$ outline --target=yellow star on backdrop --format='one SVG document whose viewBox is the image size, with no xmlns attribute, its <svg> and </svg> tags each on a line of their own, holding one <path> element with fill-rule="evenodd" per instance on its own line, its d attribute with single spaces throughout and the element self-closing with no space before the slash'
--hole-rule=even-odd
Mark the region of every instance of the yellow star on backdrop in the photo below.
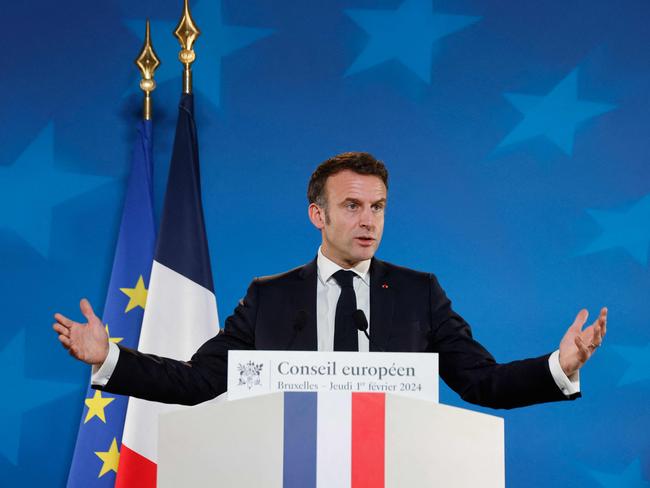
<svg viewBox="0 0 650 488">
<path fill-rule="evenodd" d="M 106 423 L 104 408 L 113 401 L 116 399 L 114 398 L 105 398 L 101 396 L 101 391 L 96 390 L 94 394 L 93 398 L 89 398 L 85 399 L 85 403 L 88 408 L 88 411 L 84 421 L 85 424 L 91 419 L 96 416 L 103 422 Z"/>
<path fill-rule="evenodd" d="M 99 478 L 111 470 L 117 473 L 117 470 L 119 462 L 119 452 L 117 447 L 116 438 L 114 438 L 112 442 L 108 451 L 103 452 L 99 451 L 94 453 L 102 460 L 103 464 L 98 477 Z"/>
<path fill-rule="evenodd" d="M 121 337 L 112 337 L 110 336 L 108 324 L 105 324 L 105 328 L 106 332 L 109 337 L 109 341 L 117 344 L 118 343 L 122 341 L 124 339 Z"/>
<path fill-rule="evenodd" d="M 141 274 L 134 288 L 120 288 L 120 291 L 127 295 L 130 299 L 126 307 L 125 312 L 126 313 L 139 305 L 143 310 L 145 307 L 147 296 L 147 289 L 145 288 L 144 281 Z"/>
</svg>

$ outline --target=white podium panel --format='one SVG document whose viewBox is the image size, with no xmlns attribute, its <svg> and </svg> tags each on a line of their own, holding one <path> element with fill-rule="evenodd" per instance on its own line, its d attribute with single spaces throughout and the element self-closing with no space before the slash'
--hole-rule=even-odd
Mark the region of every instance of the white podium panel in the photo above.
<svg viewBox="0 0 650 488">
<path fill-rule="evenodd" d="M 158 488 L 196 487 L 282 488 L 283 444 L 283 423 L 279 421 L 283 418 L 284 399 L 282 393 L 257 397 L 253 400 L 212 403 L 208 403 L 186 410 L 160 415 L 158 458 Z"/>
<path fill-rule="evenodd" d="M 386 428 L 386 438 L 392 440 L 386 443 L 386 471 L 386 488 L 412 488 L 438 486 L 449 488 L 479 487 L 484 488 L 501 488 L 505 487 L 504 426 L 502 418 L 444 405 L 412 400 L 397 396 L 387 396 L 387 409 Z"/>
</svg>

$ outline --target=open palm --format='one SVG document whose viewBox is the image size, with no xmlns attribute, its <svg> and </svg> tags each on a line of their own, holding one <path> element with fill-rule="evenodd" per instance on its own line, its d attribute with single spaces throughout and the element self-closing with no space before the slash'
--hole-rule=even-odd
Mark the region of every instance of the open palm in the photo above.
<svg viewBox="0 0 650 488">
<path fill-rule="evenodd" d="M 606 332 L 607 317 L 608 309 L 602 307 L 599 317 L 589 326 L 583 330 L 582 328 L 586 322 L 588 317 L 588 312 L 584 309 L 579 312 L 574 321 L 565 334 L 560 344 L 559 358 L 561 367 L 567 376 L 570 376 L 579 370 L 594 353 L 596 349 L 600 346 Z"/>
<path fill-rule="evenodd" d="M 103 363 L 107 356 L 108 352 L 108 335 L 101 321 L 95 314 L 88 300 L 82 299 L 80 302 L 80 310 L 88 322 L 84 324 L 76 322 L 58 313 L 54 315 L 56 321 L 53 325 L 53 329 L 58 333 L 58 337 L 63 346 L 67 349 L 72 356 L 82 361 L 92 365 L 99 365 Z"/>
</svg>

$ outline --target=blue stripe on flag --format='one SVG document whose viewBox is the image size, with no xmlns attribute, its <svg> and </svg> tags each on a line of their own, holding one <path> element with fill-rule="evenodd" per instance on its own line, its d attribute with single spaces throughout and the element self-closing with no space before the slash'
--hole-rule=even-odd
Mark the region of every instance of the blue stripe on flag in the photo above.
<svg viewBox="0 0 650 488">
<path fill-rule="evenodd" d="M 307 392 L 286 392 L 284 396 L 284 437 L 283 488 L 316 488 L 317 422 L 317 393 Z"/>
<path fill-rule="evenodd" d="M 157 262 L 179 273 L 210 291 L 214 290 L 201 196 L 200 175 L 197 135 L 194 117 L 193 94 L 183 94 L 179 106 L 179 113 L 167 186 L 155 256 Z"/>
</svg>

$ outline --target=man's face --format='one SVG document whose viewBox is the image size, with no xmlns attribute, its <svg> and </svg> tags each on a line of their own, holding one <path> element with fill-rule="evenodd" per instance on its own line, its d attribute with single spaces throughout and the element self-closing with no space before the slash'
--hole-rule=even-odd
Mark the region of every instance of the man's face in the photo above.
<svg viewBox="0 0 650 488">
<path fill-rule="evenodd" d="M 327 178 L 325 187 L 326 209 L 311 203 L 309 210 L 311 222 L 322 231 L 322 253 L 340 266 L 347 268 L 354 266 L 360 261 L 370 259 L 375 253 L 380 243 L 383 231 L 387 189 L 380 177 L 369 175 L 361 175 L 349 170 L 345 170 Z"/>
</svg>

